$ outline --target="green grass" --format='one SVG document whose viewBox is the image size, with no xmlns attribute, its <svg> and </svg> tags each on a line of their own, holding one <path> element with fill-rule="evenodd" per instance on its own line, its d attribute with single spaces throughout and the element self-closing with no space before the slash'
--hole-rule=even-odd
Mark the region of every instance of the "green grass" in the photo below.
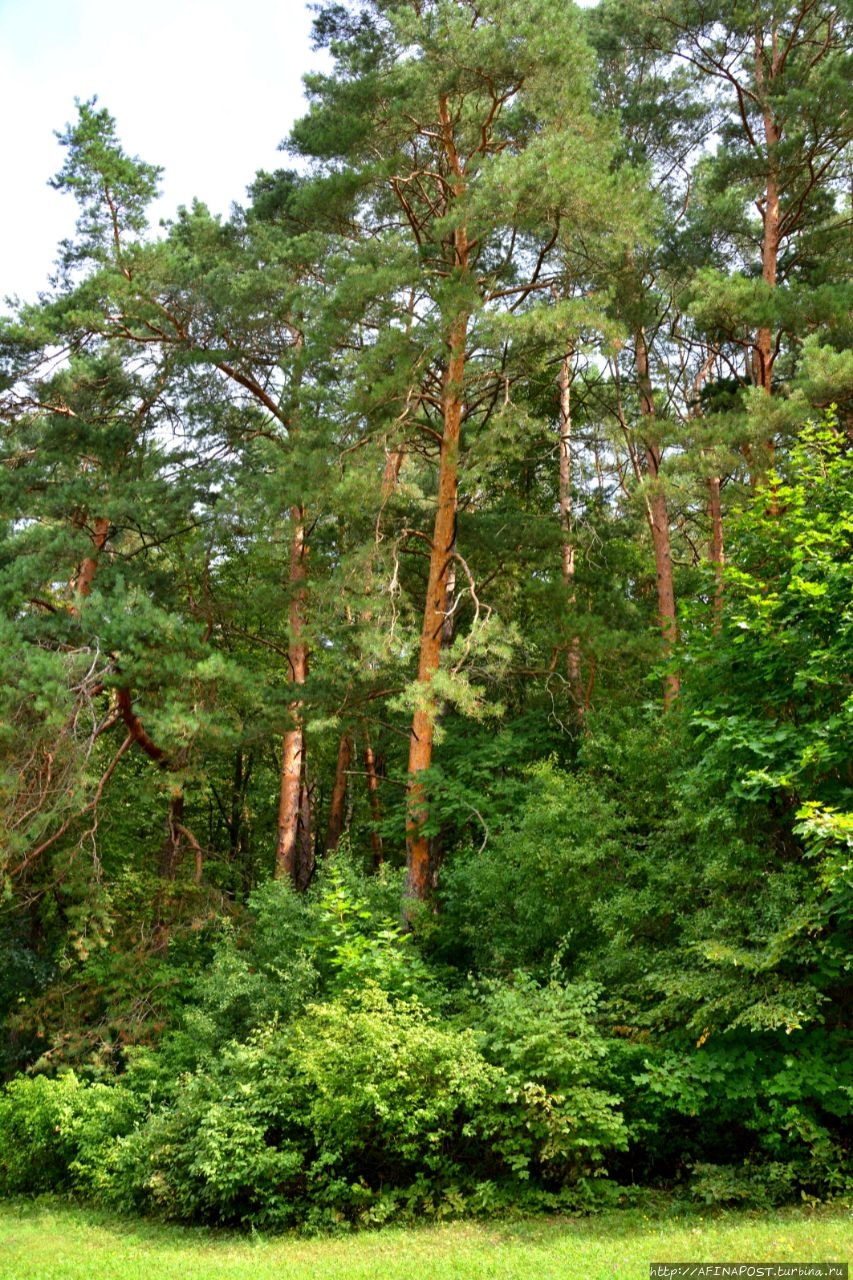
<svg viewBox="0 0 853 1280">
<path fill-rule="evenodd" d="M 853 1250 L 853 1216 L 849 1207 L 797 1209 L 768 1213 L 722 1212 L 703 1214 L 672 1211 L 664 1217 L 628 1209 L 593 1218 L 555 1217 L 483 1224 L 457 1223 L 408 1231 L 393 1229 L 341 1238 L 309 1240 L 280 1237 L 239 1236 L 196 1228 L 167 1227 L 136 1220 L 118 1218 L 52 1201 L 0 1203 L 0 1280 L 498 1280 L 595 1280 L 606 1277 L 648 1277 L 649 1261 L 757 1262 L 848 1261 Z"/>
</svg>

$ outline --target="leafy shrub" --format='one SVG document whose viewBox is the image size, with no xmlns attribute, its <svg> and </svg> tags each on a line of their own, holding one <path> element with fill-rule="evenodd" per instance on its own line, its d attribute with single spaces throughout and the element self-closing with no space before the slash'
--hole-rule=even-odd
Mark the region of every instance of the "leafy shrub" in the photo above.
<svg viewBox="0 0 853 1280">
<path fill-rule="evenodd" d="M 125 1207 L 155 1207 L 175 1217 L 271 1226 L 381 1221 L 394 1216 L 495 1208 L 507 1189 L 547 1166 L 558 1185 L 575 1177 L 622 1137 L 611 1099 L 580 1086 L 567 1098 L 550 1093 L 545 1083 L 507 1072 L 479 1052 L 476 1033 L 444 1023 L 416 999 L 393 998 L 370 982 L 359 992 L 350 990 L 324 1003 L 312 1005 L 289 1025 L 272 1024 L 243 1045 L 234 1044 L 184 1081 L 174 1100 L 119 1143 L 112 1198 Z"/>
<path fill-rule="evenodd" d="M 756 1035 L 741 1031 L 713 1038 L 703 1045 L 647 1052 L 644 1070 L 633 1077 L 637 1093 L 630 1103 L 659 1134 L 658 1149 L 668 1154 L 671 1176 L 680 1164 L 714 1170 L 713 1177 L 696 1192 L 701 1199 L 734 1175 L 715 1172 L 722 1169 L 738 1168 L 737 1193 L 713 1195 L 722 1201 L 740 1199 L 758 1204 L 779 1202 L 795 1192 L 823 1196 L 849 1190 L 851 1175 L 844 1136 L 853 1117 L 853 1089 L 849 1077 L 849 1047 L 843 1034 L 814 1029 L 796 1032 Z"/>
<path fill-rule="evenodd" d="M 0 1190 L 4 1195 L 71 1189 L 98 1190 L 108 1178 L 108 1153 L 116 1136 L 129 1131 L 140 1111 L 135 1097 L 121 1085 L 86 1084 L 70 1071 L 52 1080 L 43 1076 L 19 1077 L 9 1084 L 0 1099 L 0 1148 L 4 1155 L 0 1168 Z"/>
<path fill-rule="evenodd" d="M 512 1130 L 520 1141 L 513 1160 L 514 1169 L 525 1176 L 530 1165 L 553 1181 L 574 1181 L 579 1177 L 605 1173 L 603 1162 L 608 1154 L 626 1147 L 626 1130 L 618 1108 L 621 1099 L 596 1086 L 608 1046 L 592 1022 L 599 992 L 592 983 L 565 985 L 552 981 L 543 987 L 521 972 L 510 983 L 490 981 L 480 988 L 481 1014 L 475 1025 L 482 1054 L 509 1075 L 515 1097 L 523 1096 L 532 1116 L 519 1111 L 515 1119 L 526 1128 L 526 1135 Z M 505 1139 L 502 1149 L 508 1155 L 511 1147 Z"/>
<path fill-rule="evenodd" d="M 719 1165 L 698 1162 L 692 1166 L 689 1187 L 691 1198 L 707 1205 L 731 1205 L 752 1206 L 765 1209 L 790 1199 L 795 1185 L 790 1166 L 773 1162 L 758 1167 L 747 1162 L 742 1165 Z"/>
<path fill-rule="evenodd" d="M 469 853 L 449 868 L 444 876 L 445 931 L 466 941 L 478 970 L 507 973 L 520 966 L 546 975 L 558 950 L 576 956 L 591 946 L 597 935 L 591 913 L 596 898 L 601 895 L 621 857 L 619 816 L 614 806 L 590 779 L 567 774 L 547 760 L 529 769 L 527 797 L 516 820 L 477 853 Z"/>
<path fill-rule="evenodd" d="M 392 994 L 404 997 L 417 993 L 422 1002 L 439 1005 L 444 997 L 435 976 L 414 946 L 412 938 L 388 912 L 390 897 L 399 909 L 400 884 L 395 874 L 367 879 L 353 872 L 342 857 L 337 859 L 319 876 L 310 894 L 297 894 L 288 882 L 272 881 L 251 895 L 247 915 L 240 927 L 225 921 L 209 967 L 192 981 L 178 1029 L 167 1036 L 156 1053 L 134 1052 L 129 1070 L 136 1086 L 157 1102 L 172 1090 L 181 1073 L 191 1071 L 233 1041 L 240 1042 L 274 1021 L 284 1023 L 303 1014 L 308 1003 L 372 982 Z"/>
</svg>

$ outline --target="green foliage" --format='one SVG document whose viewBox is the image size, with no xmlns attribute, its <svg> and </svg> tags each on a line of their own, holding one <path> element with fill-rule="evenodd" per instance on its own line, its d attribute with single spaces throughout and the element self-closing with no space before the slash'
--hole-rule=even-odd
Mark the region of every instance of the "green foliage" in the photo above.
<svg viewBox="0 0 853 1280">
<path fill-rule="evenodd" d="M 589 874 L 592 867 L 603 870 L 619 858 L 617 813 L 609 801 L 586 780 L 559 771 L 552 762 L 543 762 L 528 770 L 526 800 L 519 816 L 478 851 L 457 860 L 444 877 L 447 930 L 468 945 L 479 968 L 509 971 L 519 965 L 548 969 L 557 952 L 578 956 L 591 946 L 596 931 L 590 914 L 595 895 L 603 888 Z"/>
<path fill-rule="evenodd" d="M 319 5 L 314 33 L 332 62 L 308 81 L 309 109 L 288 142 L 313 170 L 258 175 L 251 208 L 221 220 L 196 201 L 156 240 L 144 237 L 160 170 L 124 154 L 111 116 L 88 101 L 59 138 L 66 160 L 53 184 L 79 204 L 78 239 L 63 246 L 53 293 L 0 325 L 0 806 L 3 1067 L 61 1074 L 16 1077 L 0 1101 L 1 1191 L 75 1190 L 104 1202 L 207 1222 L 316 1228 L 531 1205 L 580 1208 L 619 1194 L 608 1176 L 681 1185 L 700 1203 L 763 1203 L 848 1192 L 853 710 L 853 542 L 848 200 L 841 161 L 849 142 L 849 17 L 817 0 L 810 35 L 795 13 L 673 0 L 658 8 L 611 0 L 586 13 L 556 0 Z M 435 757 L 418 775 L 438 892 L 404 928 L 400 920 L 409 723 L 414 707 L 434 712 Z M 300 726 L 301 832 L 318 867 L 305 894 L 271 877 L 277 845 L 283 734 Z M 418 663 L 433 517 L 449 483 L 454 510 L 440 652 L 426 678 Z M 683 615 L 666 660 L 674 706 L 653 707 L 668 563 Z M 325 862 L 319 833 L 335 786 L 334 839 Z M 774 182 L 781 202 L 778 244 L 767 239 Z M 353 747 L 345 778 L 334 770 L 342 733 Z M 838 399 L 820 426 L 801 422 Z M 445 430 L 458 407 L 459 448 Z"/>
<path fill-rule="evenodd" d="M 681 1135 L 679 1158 L 689 1164 L 692 1158 L 716 1165 L 732 1165 L 732 1156 L 739 1156 L 746 1169 L 740 1191 L 730 1198 L 748 1198 L 758 1203 L 782 1202 L 794 1191 L 825 1197 L 850 1189 L 849 1170 L 842 1136 L 853 1115 L 853 1093 L 843 1065 L 848 1052 L 842 1038 L 830 1031 L 813 1030 L 773 1036 L 766 1033 L 746 1038 L 742 1032 L 711 1040 L 686 1052 L 664 1051 L 646 1059 L 643 1071 L 635 1075 L 635 1083 L 646 1095 L 646 1115 L 655 1116 L 664 1134 L 676 1114 L 688 1118 L 677 1127 Z M 711 1194 L 711 1184 L 696 1194 Z M 714 1198 L 727 1199 L 721 1192 Z"/>
<path fill-rule="evenodd" d="M 521 1071 L 508 1073 L 478 1052 L 476 1032 L 441 1023 L 416 998 L 393 998 L 370 982 L 333 1000 L 311 1005 L 288 1024 L 273 1023 L 242 1045 L 232 1044 L 184 1081 L 172 1104 L 154 1113 L 144 1127 L 120 1142 L 110 1195 L 123 1204 L 156 1206 L 172 1215 L 262 1225 L 376 1223 L 398 1215 L 457 1213 L 502 1202 L 513 1179 L 544 1169 L 557 1185 L 574 1180 L 590 1161 L 598 1167 L 604 1151 L 621 1144 L 621 1130 L 610 1097 L 578 1086 L 562 1097 Z M 508 1015 L 496 1005 L 482 1031 L 495 1049 Z"/>
<path fill-rule="evenodd" d="M 817 860 L 818 877 L 822 887 L 830 896 L 829 911 L 849 911 L 850 890 L 853 886 L 851 855 L 853 848 L 853 814 L 840 812 L 832 807 L 810 800 L 798 812 L 794 832 L 803 839 L 806 855 Z"/>
<path fill-rule="evenodd" d="M 254 922 L 244 935 L 250 951 L 242 955 L 235 929 L 221 942 L 210 970 L 196 978 L 181 1030 L 168 1035 L 160 1052 L 136 1050 L 122 1083 L 85 1085 L 70 1073 L 53 1080 L 21 1078 L 10 1087 L 4 1124 L 17 1135 L 22 1165 L 11 1173 L 7 1191 L 72 1185 L 112 1204 L 161 1210 L 172 1216 L 267 1226 L 381 1222 L 392 1217 L 488 1210 L 522 1195 L 531 1204 L 606 1173 L 606 1159 L 626 1142 L 617 1099 L 593 1083 L 607 1047 L 592 1025 L 597 993 L 590 987 L 540 986 L 518 974 L 510 985 L 490 982 L 474 993 L 467 1026 L 430 1008 L 413 992 L 448 1000 L 407 934 L 371 912 L 344 869 L 332 872 L 309 900 L 278 884 L 253 899 Z"/>
<path fill-rule="evenodd" d="M 717 760 L 735 794 L 749 798 L 773 794 L 789 805 L 795 801 L 839 801 L 850 793 L 845 767 L 853 754 L 853 709 L 845 686 L 853 658 L 853 555 L 853 463 L 830 417 L 824 425 L 805 427 L 781 476 L 771 477 L 767 491 L 733 527 L 731 537 L 732 567 L 727 571 L 721 631 L 691 626 L 686 659 L 696 667 L 689 695 L 704 752 L 703 768 L 711 770 Z"/>
<path fill-rule="evenodd" d="M 0 1100 L 0 1148 L 3 1152 L 0 1191 L 5 1195 L 70 1189 L 96 1194 L 108 1182 L 108 1151 L 115 1137 L 128 1132 L 139 1114 L 139 1104 L 132 1093 L 119 1084 L 85 1084 L 71 1071 L 53 1079 L 43 1076 L 19 1077 L 7 1086 Z"/>
<path fill-rule="evenodd" d="M 617 1106 L 621 1100 L 596 1086 L 609 1046 L 594 1025 L 599 993 L 591 984 L 564 985 L 554 981 L 539 986 L 530 976 L 517 972 L 509 983 L 492 980 L 483 984 L 478 993 L 481 1007 L 472 1020 L 484 1056 L 506 1072 L 520 1096 L 537 1106 L 536 1120 L 523 1118 L 524 1129 L 540 1138 L 534 1161 L 546 1178 L 557 1181 L 604 1174 L 607 1155 L 626 1146 L 625 1127 Z M 518 1131 L 514 1166 L 521 1174 L 529 1171 L 531 1154 L 523 1129 Z"/>
<path fill-rule="evenodd" d="M 96 107 L 97 98 L 76 102 L 79 118 L 56 136 L 67 151 L 65 163 L 51 183 L 56 189 L 73 193 L 81 209 L 77 225 L 78 243 L 66 242 L 63 247 L 63 266 L 67 269 L 77 262 L 89 258 L 102 262 L 122 262 L 126 236 L 139 236 L 147 227 L 146 209 L 157 194 L 157 185 L 162 169 L 126 155 L 117 138 L 115 121 L 105 109 Z"/>
</svg>

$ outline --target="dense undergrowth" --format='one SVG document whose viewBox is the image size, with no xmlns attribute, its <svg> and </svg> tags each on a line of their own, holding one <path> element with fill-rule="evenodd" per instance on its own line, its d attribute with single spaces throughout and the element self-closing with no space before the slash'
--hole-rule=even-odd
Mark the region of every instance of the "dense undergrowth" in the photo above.
<svg viewBox="0 0 853 1280">
<path fill-rule="evenodd" d="M 850 1191 L 850 1042 L 839 989 L 828 995 L 842 968 L 837 904 L 826 906 L 804 862 L 783 851 L 773 864 L 756 828 L 689 807 L 696 781 L 670 767 L 684 746 L 676 729 L 638 718 L 591 736 L 572 770 L 544 761 L 528 772 L 522 810 L 485 848 L 457 860 L 446 872 L 441 912 L 425 912 L 409 933 L 398 925 L 400 872 L 367 875 L 345 844 L 303 896 L 279 881 L 259 888 L 242 911 L 205 928 L 194 952 L 177 939 L 167 1027 L 148 1044 L 105 1053 L 57 1039 L 61 1051 L 12 1081 L 0 1103 L 0 1142 L 6 1155 L 0 1185 L 6 1194 L 65 1189 L 109 1207 L 227 1225 L 314 1230 L 526 1209 L 590 1210 L 632 1201 L 641 1186 L 665 1186 L 699 1203 L 766 1206 L 804 1197 L 812 1203 Z M 102 985 L 111 952 L 97 947 L 77 971 L 77 991 Z M 652 807 L 648 787 L 665 785 L 647 766 L 653 742 L 667 762 L 668 793 Z M 150 960 L 161 980 L 169 952 Z M 806 904 L 812 923 L 795 927 Z"/>
<path fill-rule="evenodd" d="M 685 620 L 685 689 L 674 713 L 624 706 L 592 718 L 561 754 L 478 774 L 477 815 L 490 837 L 472 848 L 469 826 L 448 824 L 440 893 L 404 930 L 400 922 L 401 868 L 365 869 L 366 852 L 343 841 L 302 895 L 284 880 L 261 883 L 242 904 L 193 881 L 148 886 L 133 865 L 73 928 L 71 892 L 53 966 L 22 938 L 7 952 L 33 961 L 6 970 L 6 1090 L 0 1101 L 0 1192 L 11 1194 L 66 1190 L 113 1208 L 228 1225 L 312 1230 L 524 1209 L 590 1210 L 628 1201 L 642 1188 L 663 1187 L 700 1203 L 767 1206 L 792 1200 L 818 1202 L 853 1190 L 851 1163 L 851 883 L 849 626 L 852 461 L 830 431 L 810 430 L 795 452 L 795 480 L 774 490 L 784 519 L 759 502 L 740 524 L 722 617 L 712 633 Z M 446 813 L 453 814 L 453 786 L 467 787 L 464 750 L 459 769 L 439 779 Z M 509 719 L 487 750 L 512 759 L 514 725 Z"/>
</svg>

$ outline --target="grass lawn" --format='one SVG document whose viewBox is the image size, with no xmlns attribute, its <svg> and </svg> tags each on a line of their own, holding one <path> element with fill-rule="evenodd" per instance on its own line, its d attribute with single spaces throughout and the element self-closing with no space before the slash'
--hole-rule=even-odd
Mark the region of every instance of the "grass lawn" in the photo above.
<svg viewBox="0 0 853 1280">
<path fill-rule="evenodd" d="M 197 1228 L 177 1228 L 118 1218 L 48 1200 L 0 1203 L 0 1280 L 501 1280 L 594 1280 L 605 1277 L 648 1277 L 649 1261 L 734 1262 L 849 1261 L 853 1252 L 853 1214 L 850 1207 L 802 1208 L 769 1213 L 727 1212 L 649 1215 L 631 1209 L 591 1218 L 560 1217 L 531 1219 L 517 1222 L 457 1223 L 408 1231 L 393 1229 L 341 1238 L 309 1240 L 286 1237 L 239 1236 Z"/>
</svg>

